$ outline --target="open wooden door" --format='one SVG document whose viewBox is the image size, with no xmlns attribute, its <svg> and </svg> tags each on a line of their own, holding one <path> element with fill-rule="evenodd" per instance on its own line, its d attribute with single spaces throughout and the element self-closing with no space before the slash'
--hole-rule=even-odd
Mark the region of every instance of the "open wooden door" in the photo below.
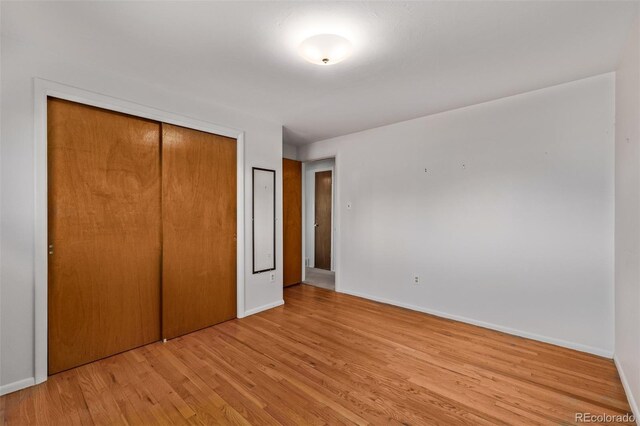
<svg viewBox="0 0 640 426">
<path fill-rule="evenodd" d="M 302 163 L 298 161 L 287 159 L 283 159 L 283 263 L 284 267 L 283 274 L 284 276 L 283 283 L 285 287 L 302 282 Z"/>
<path fill-rule="evenodd" d="M 49 98 L 48 103 L 48 213 L 49 251 L 48 266 L 48 372 L 52 374 L 152 342 L 160 340 L 161 200 L 160 171 L 160 123 L 59 99 Z"/>
<path fill-rule="evenodd" d="M 162 123 L 162 203 L 163 225 L 163 314 L 162 318 L 163 338 L 172 338 L 231 319 L 236 317 L 236 229 L 236 203 L 237 183 L 236 140 L 195 130 Z"/>
<path fill-rule="evenodd" d="M 332 171 L 315 172 L 315 211 L 314 254 L 314 267 L 327 270 L 331 270 L 332 210 Z"/>
</svg>

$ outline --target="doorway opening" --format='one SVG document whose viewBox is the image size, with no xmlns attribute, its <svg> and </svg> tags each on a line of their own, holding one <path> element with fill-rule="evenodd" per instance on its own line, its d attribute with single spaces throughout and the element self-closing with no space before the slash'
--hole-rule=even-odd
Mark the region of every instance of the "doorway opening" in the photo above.
<svg viewBox="0 0 640 426">
<path fill-rule="evenodd" d="M 304 170 L 304 200 L 305 214 L 304 223 L 305 233 L 304 254 L 305 276 L 304 283 L 331 290 L 335 290 L 335 234 L 335 158 L 306 162 Z"/>
</svg>

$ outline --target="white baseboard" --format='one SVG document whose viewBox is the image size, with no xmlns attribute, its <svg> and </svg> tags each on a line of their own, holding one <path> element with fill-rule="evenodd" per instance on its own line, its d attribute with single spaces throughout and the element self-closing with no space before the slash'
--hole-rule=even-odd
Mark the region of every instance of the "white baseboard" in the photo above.
<svg viewBox="0 0 640 426">
<path fill-rule="evenodd" d="M 26 379 L 20 380 L 15 382 L 0 386 L 0 395 L 5 395 L 34 385 L 36 380 L 32 377 Z"/>
<path fill-rule="evenodd" d="M 619 375 L 630 406 L 636 420 L 636 424 L 640 426 L 640 411 L 631 389 L 628 381 L 624 371 L 617 357 L 614 354 L 614 362 L 617 369 Z"/>
<path fill-rule="evenodd" d="M 284 305 L 284 300 L 279 300 L 279 301 L 260 306 L 259 307 L 248 310 L 246 310 L 243 317 L 245 317 L 256 314 L 263 311 L 274 308 L 279 306 Z"/>
<path fill-rule="evenodd" d="M 613 351 L 609 351 L 604 349 L 594 347 L 536 334 L 503 326 L 443 312 L 400 302 L 388 299 L 365 294 L 348 290 L 340 289 L 339 292 L 371 300 L 416 311 L 477 326 L 494 330 L 506 333 L 563 347 L 604 357 L 609 359 L 613 358 Z"/>
</svg>

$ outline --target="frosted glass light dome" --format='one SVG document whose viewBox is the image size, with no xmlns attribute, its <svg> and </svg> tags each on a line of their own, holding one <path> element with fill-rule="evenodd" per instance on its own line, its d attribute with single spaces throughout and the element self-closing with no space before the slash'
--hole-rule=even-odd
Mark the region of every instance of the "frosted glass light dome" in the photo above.
<svg viewBox="0 0 640 426">
<path fill-rule="evenodd" d="M 352 45 L 350 41 L 343 37 L 335 34 L 319 34 L 306 39 L 299 45 L 299 52 L 303 58 L 312 63 L 325 66 L 339 63 L 351 55 L 352 51 Z"/>
</svg>

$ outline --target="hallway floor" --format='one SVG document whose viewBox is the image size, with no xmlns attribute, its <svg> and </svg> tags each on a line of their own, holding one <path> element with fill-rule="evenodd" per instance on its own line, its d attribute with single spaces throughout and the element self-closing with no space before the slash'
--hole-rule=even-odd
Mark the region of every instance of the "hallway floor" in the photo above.
<svg viewBox="0 0 640 426">
<path fill-rule="evenodd" d="M 306 267 L 305 270 L 305 279 L 303 282 L 307 284 L 325 289 L 335 291 L 335 272 L 330 271 L 322 269 Z"/>
</svg>

